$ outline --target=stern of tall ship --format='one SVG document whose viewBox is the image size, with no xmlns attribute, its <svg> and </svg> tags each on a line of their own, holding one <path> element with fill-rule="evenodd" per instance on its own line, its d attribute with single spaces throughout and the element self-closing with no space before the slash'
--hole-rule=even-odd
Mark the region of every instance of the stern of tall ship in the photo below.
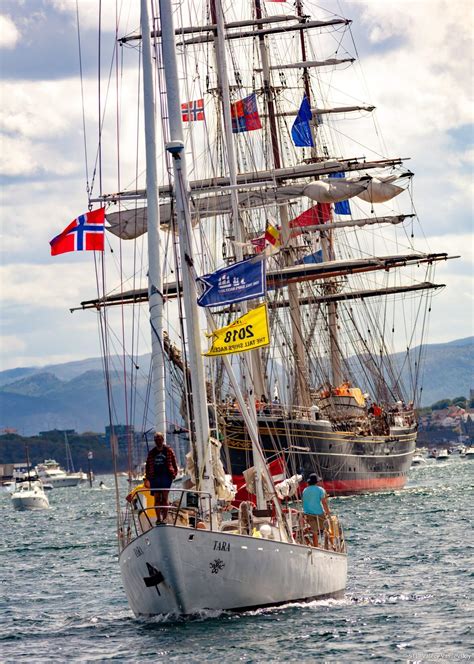
<svg viewBox="0 0 474 664">
<path fill-rule="evenodd" d="M 398 489 L 405 485 L 416 444 L 416 426 L 391 427 L 385 435 L 362 435 L 352 430 L 344 430 L 341 425 L 335 426 L 327 419 L 311 420 L 295 409 L 291 418 L 282 412 L 281 416 L 276 416 L 271 413 L 259 415 L 258 421 L 259 431 L 265 455 L 269 463 L 278 456 L 278 451 L 283 454 L 288 474 L 298 473 L 306 477 L 312 472 L 316 472 L 322 477 L 325 489 L 332 495 L 339 495 Z M 244 484 L 242 473 L 249 465 L 251 445 L 244 431 L 243 420 L 239 414 L 225 416 L 225 430 L 224 461 L 230 465 L 235 483 L 240 487 Z"/>
<path fill-rule="evenodd" d="M 123 584 L 134 615 L 143 617 L 162 614 L 188 615 L 203 610 L 228 610 L 237 611 L 281 604 L 293 601 L 307 601 L 317 598 L 342 596 L 346 585 L 347 573 L 347 554 L 285 542 L 229 533 L 168 525 L 158 525 L 131 541 L 120 554 L 120 565 Z"/>
</svg>

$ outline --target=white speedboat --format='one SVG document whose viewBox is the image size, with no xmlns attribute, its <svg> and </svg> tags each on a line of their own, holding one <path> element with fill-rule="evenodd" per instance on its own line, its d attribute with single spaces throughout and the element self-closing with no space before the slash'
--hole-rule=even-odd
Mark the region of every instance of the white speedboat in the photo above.
<svg viewBox="0 0 474 664">
<path fill-rule="evenodd" d="M 439 461 L 447 460 L 449 458 L 449 454 L 447 450 L 445 449 L 441 450 L 440 450 L 436 458 Z"/>
<path fill-rule="evenodd" d="M 84 481 L 83 476 L 84 474 L 80 472 L 66 472 L 54 459 L 47 459 L 42 464 L 38 464 L 35 469 L 39 478 L 44 482 L 50 485 L 54 488 L 70 487 L 77 486 L 80 482 Z"/>
<path fill-rule="evenodd" d="M 415 454 L 412 459 L 411 466 L 415 466 L 424 464 L 426 463 L 426 459 L 421 455 L 419 454 Z"/>
<path fill-rule="evenodd" d="M 466 447 L 463 456 L 465 459 L 474 459 L 474 447 L 470 446 L 471 447 Z"/>
<path fill-rule="evenodd" d="M 19 483 L 12 494 L 11 499 L 14 508 L 18 510 L 30 510 L 49 509 L 49 501 L 45 493 L 41 481 L 37 480 L 32 480 Z"/>
</svg>

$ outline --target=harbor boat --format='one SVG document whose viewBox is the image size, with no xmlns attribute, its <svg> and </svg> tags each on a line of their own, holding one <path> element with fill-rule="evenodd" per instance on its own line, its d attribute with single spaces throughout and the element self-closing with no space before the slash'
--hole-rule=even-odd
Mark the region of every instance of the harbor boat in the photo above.
<svg viewBox="0 0 474 664">
<path fill-rule="evenodd" d="M 42 481 L 44 485 L 48 485 L 54 488 L 60 488 L 77 486 L 79 484 L 85 482 L 89 479 L 87 473 L 81 471 L 75 472 L 71 449 L 68 439 L 67 432 L 64 432 L 65 451 L 66 463 L 66 469 L 62 468 L 59 463 L 52 459 L 46 459 L 43 463 L 36 465 L 35 470 L 38 476 Z"/>
<path fill-rule="evenodd" d="M 16 483 L 11 496 L 12 504 L 15 510 L 38 510 L 49 509 L 49 502 L 42 482 L 32 470 L 30 461 L 28 445 L 25 445 L 26 464 L 14 464 L 14 473 L 16 477 Z"/>
<path fill-rule="evenodd" d="M 61 467 L 60 464 L 53 459 L 46 459 L 44 462 L 36 465 L 35 470 L 39 479 L 44 483 L 49 485 L 53 488 L 60 488 L 77 486 L 79 483 L 84 481 L 84 474 L 80 472 L 68 472 Z"/>
<path fill-rule="evenodd" d="M 38 510 L 49 509 L 49 501 L 42 484 L 40 480 L 21 481 L 17 483 L 11 497 L 13 507 L 17 510 Z"/>
<path fill-rule="evenodd" d="M 251 1 L 223 10 L 217 2 L 197 6 L 198 22 L 185 2 L 175 34 L 179 50 L 179 92 L 184 131 L 180 129 L 189 165 L 185 186 L 197 259 L 189 276 L 197 285 L 200 302 L 213 302 L 199 318 L 209 335 L 242 318 L 258 303 L 265 302 L 270 341 L 243 360 L 240 348 L 256 342 L 242 329 L 229 331 L 229 354 L 225 360 L 211 349 L 206 367 L 206 389 L 213 433 L 222 440 L 222 462 L 239 490 L 239 499 L 246 499 L 244 472 L 252 462 L 252 441 L 225 363 L 230 363 L 241 384 L 247 406 L 256 410 L 254 426 L 267 463 L 282 460 L 278 474 L 307 476 L 314 471 L 323 477 L 325 490 L 334 495 L 399 489 L 405 486 L 417 439 L 415 408 L 421 393 L 423 346 L 432 297 L 443 285 L 433 281 L 435 266 L 449 255 L 416 248 L 411 229 L 416 217 L 410 195 L 412 176 L 404 157 L 385 155 L 383 144 L 368 145 L 373 105 L 346 101 L 353 95 L 333 82 L 356 64 L 352 48 L 351 20 L 297 0 L 293 14 L 276 2 Z M 181 370 L 177 388 L 167 387 L 175 402 L 171 422 L 187 428 L 191 366 L 186 348 L 181 348 L 185 284 L 175 260 L 182 250 L 173 169 L 181 145 L 163 149 L 170 141 L 164 72 L 160 65 L 157 96 L 160 116 L 159 178 L 156 205 L 160 230 L 150 230 L 150 187 L 140 188 L 137 177 L 130 189 L 90 197 L 90 204 L 105 207 L 109 242 L 116 236 L 138 246 L 146 238 L 156 248 L 162 235 L 163 263 L 152 281 L 153 294 L 163 302 L 151 303 L 149 287 L 140 286 L 133 272 L 116 292 L 80 304 L 87 310 L 148 303 L 158 319 L 151 322 L 155 328 L 171 308 L 175 319 L 159 345 L 170 373 Z M 221 290 L 216 280 L 230 278 L 226 270 L 247 260 L 264 263 L 264 294 L 245 301 L 235 297 L 242 274 L 236 272 L 224 298 L 211 299 Z M 119 40 L 124 56 L 143 43 L 139 34 L 128 34 Z M 154 52 L 161 53 L 163 37 L 159 30 L 152 33 Z M 405 349 L 401 357 L 393 356 L 398 344 Z"/>
<path fill-rule="evenodd" d="M 412 466 L 416 466 L 421 465 L 427 462 L 425 458 L 420 454 L 415 453 L 413 456 L 411 464 Z"/>
<path fill-rule="evenodd" d="M 443 449 L 439 450 L 437 455 L 436 458 L 439 461 L 444 461 L 448 459 L 449 459 L 449 454 L 447 449 Z"/>
<path fill-rule="evenodd" d="M 472 446 L 467 446 L 465 449 L 463 456 L 463 458 L 468 459 L 474 459 L 474 447 Z"/>
</svg>

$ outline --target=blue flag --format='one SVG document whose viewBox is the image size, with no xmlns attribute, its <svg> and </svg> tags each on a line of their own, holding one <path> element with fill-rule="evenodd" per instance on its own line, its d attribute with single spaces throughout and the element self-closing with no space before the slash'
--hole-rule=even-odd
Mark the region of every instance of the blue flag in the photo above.
<svg viewBox="0 0 474 664">
<path fill-rule="evenodd" d="M 304 95 L 301 105 L 294 123 L 291 130 L 291 135 L 295 146 L 300 147 L 314 147 L 313 137 L 311 132 L 310 123 L 312 116 L 311 110 L 308 98 Z"/>
<path fill-rule="evenodd" d="M 198 300 L 198 306 L 209 307 L 225 305 L 265 295 L 266 278 L 265 271 L 265 259 L 252 257 L 216 271 L 198 278 L 197 281 L 204 289 Z"/>
<path fill-rule="evenodd" d="M 335 204 L 334 210 L 336 214 L 345 215 L 350 215 L 351 213 L 350 205 L 348 200 L 344 200 L 336 203 Z M 336 172 L 329 175 L 330 178 L 341 178 L 345 177 L 345 172 Z"/>
<path fill-rule="evenodd" d="M 323 261 L 323 257 L 322 250 L 318 250 L 312 254 L 307 255 L 302 258 L 302 259 L 297 261 L 297 264 L 313 264 L 322 263 Z"/>
</svg>

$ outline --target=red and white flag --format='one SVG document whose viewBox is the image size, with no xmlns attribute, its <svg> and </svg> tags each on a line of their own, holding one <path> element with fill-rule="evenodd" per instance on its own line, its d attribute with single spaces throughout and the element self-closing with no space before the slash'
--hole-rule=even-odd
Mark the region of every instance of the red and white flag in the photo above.
<svg viewBox="0 0 474 664">
<path fill-rule="evenodd" d="M 183 122 L 200 121 L 204 120 L 204 102 L 203 98 L 198 100 L 186 102 L 181 105 L 182 117 Z"/>
<path fill-rule="evenodd" d="M 70 223 L 62 232 L 50 241 L 51 251 L 52 256 L 74 251 L 104 251 L 104 236 L 105 208 L 100 208 L 81 215 Z"/>
</svg>

